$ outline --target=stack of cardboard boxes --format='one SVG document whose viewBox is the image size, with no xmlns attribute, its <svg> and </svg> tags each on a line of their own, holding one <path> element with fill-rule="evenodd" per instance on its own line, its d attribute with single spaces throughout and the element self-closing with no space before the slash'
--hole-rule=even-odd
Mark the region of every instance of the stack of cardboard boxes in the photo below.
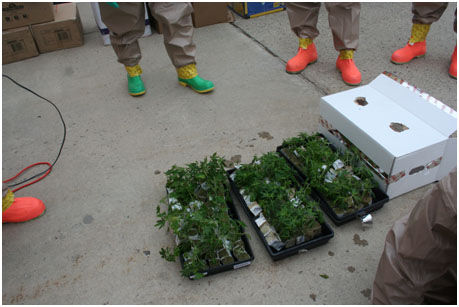
<svg viewBox="0 0 459 307">
<path fill-rule="evenodd" d="M 65 3 L 53 5 L 52 3 L 26 2 L 22 3 L 12 2 L 2 2 L 2 24 L 3 28 L 2 39 L 2 63 L 5 64 L 18 61 L 36 56 L 42 53 L 79 46 L 83 45 L 83 35 L 82 26 L 77 7 L 75 3 Z"/>
</svg>

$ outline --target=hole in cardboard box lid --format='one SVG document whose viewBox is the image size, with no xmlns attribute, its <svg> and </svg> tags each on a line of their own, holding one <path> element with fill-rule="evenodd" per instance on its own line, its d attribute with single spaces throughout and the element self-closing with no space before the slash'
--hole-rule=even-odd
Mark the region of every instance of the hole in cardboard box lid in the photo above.
<svg viewBox="0 0 459 307">
<path fill-rule="evenodd" d="M 391 121 L 390 128 L 396 132 L 402 132 L 409 129 L 408 127 L 401 123 L 393 122 L 392 123 Z"/>
<path fill-rule="evenodd" d="M 421 165 L 421 166 L 416 167 L 410 170 L 409 175 L 412 175 L 421 171 L 424 170 L 425 166 Z"/>
<path fill-rule="evenodd" d="M 361 106 L 366 106 L 368 103 L 365 97 L 356 97 L 354 101 L 357 104 Z"/>
</svg>

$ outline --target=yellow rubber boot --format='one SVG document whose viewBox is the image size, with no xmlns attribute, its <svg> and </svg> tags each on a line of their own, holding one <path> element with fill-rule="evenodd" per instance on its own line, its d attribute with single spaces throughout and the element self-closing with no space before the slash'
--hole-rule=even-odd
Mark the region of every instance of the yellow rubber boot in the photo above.
<svg viewBox="0 0 459 307">
<path fill-rule="evenodd" d="M 131 96 L 140 96 L 145 94 L 146 92 L 143 81 L 142 80 L 140 75 L 142 74 L 142 70 L 139 64 L 134 66 L 125 66 L 126 70 L 128 73 L 128 91 Z"/>
<path fill-rule="evenodd" d="M 412 27 L 411 32 L 411 36 L 409 42 L 409 44 L 414 44 L 420 42 L 424 42 L 430 29 L 430 25 L 428 24 L 413 24 Z"/>
<path fill-rule="evenodd" d="M 177 72 L 178 76 L 179 84 L 185 87 L 189 87 L 195 91 L 199 93 L 206 93 L 210 92 L 214 89 L 214 85 L 211 81 L 203 79 L 198 75 L 196 65 L 195 63 L 187 65 L 177 68 Z"/>
<path fill-rule="evenodd" d="M 299 48 L 306 49 L 308 49 L 309 45 L 313 44 L 313 39 L 309 38 L 299 38 Z"/>
</svg>

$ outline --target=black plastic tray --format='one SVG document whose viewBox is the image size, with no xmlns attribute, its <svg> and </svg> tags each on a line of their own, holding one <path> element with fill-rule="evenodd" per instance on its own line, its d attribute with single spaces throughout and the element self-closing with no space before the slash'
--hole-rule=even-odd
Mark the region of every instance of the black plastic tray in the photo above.
<svg viewBox="0 0 459 307">
<path fill-rule="evenodd" d="M 335 225 L 339 226 L 346 223 L 351 221 L 359 217 L 382 208 L 385 203 L 388 202 L 389 198 L 383 191 L 377 187 L 372 189 L 374 196 L 370 205 L 363 208 L 352 213 L 349 213 L 345 215 L 338 216 L 319 191 L 314 188 L 312 188 L 318 199 L 320 203 L 322 209 L 329 217 Z M 307 180 L 307 177 L 298 166 L 293 163 L 289 157 L 282 152 L 283 146 L 278 146 L 276 151 L 296 170 L 304 184 Z M 330 147 L 335 151 L 338 150 L 330 143 Z"/>
<path fill-rule="evenodd" d="M 321 224 L 322 228 L 322 235 L 313 239 L 291 247 L 284 249 L 280 251 L 276 251 L 269 246 L 263 234 L 255 222 L 256 218 L 249 209 L 237 186 L 236 185 L 233 180 L 231 180 L 230 176 L 236 169 L 232 169 L 227 171 L 228 176 L 233 193 L 235 194 L 260 239 L 264 245 L 270 256 L 274 261 L 280 260 L 285 258 L 299 253 L 304 252 L 324 244 L 328 242 L 334 235 L 334 233 L 330 226 L 326 223 Z"/>
<path fill-rule="evenodd" d="M 254 259 L 254 255 L 248 240 L 245 234 L 241 236 L 246 251 L 249 255 L 250 259 L 242 261 L 235 261 L 234 263 L 220 266 L 221 267 L 213 268 L 204 271 L 200 271 L 204 276 L 208 276 L 227 271 L 234 270 L 250 265 Z M 228 212 L 231 218 L 235 219 L 240 221 L 240 217 L 236 209 L 231 198 L 227 200 Z M 180 254 L 179 258 L 182 270 L 184 266 L 184 259 L 182 254 Z M 191 281 L 195 279 L 195 274 L 188 277 Z M 244 228 L 240 227 L 241 232 L 244 232 Z M 233 257 L 235 259 L 234 254 Z"/>
</svg>

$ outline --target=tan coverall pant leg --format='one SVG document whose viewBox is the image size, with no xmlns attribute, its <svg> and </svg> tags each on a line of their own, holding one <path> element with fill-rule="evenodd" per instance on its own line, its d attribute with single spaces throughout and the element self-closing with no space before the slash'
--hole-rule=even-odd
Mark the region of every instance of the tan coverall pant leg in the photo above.
<svg viewBox="0 0 459 307">
<path fill-rule="evenodd" d="M 359 27 L 360 3 L 356 2 L 341 2 L 337 3 L 327 2 L 325 4 L 328 14 L 329 25 L 333 35 L 334 46 L 337 51 L 345 49 L 357 49 L 359 37 Z M 318 16 L 320 8 L 320 2 L 313 3 L 309 2 L 301 3 L 287 3 L 287 11 L 292 31 L 300 38 L 316 38 L 319 34 L 317 27 Z"/>
<path fill-rule="evenodd" d="M 141 58 L 141 51 L 137 40 L 144 34 L 145 24 L 145 18 L 144 3 L 119 3 L 119 8 L 114 8 L 105 3 L 99 2 L 101 18 L 110 31 L 110 36 L 111 44 L 118 58 L 118 62 L 119 62 L 127 66 L 134 66 L 138 64 Z"/>
<path fill-rule="evenodd" d="M 448 2 L 412 2 L 412 10 L 413 16 L 412 23 L 421 24 L 431 24 L 436 21 L 438 21 L 443 14 L 446 9 L 448 5 Z M 457 8 L 455 11 L 455 17 L 453 26 L 454 32 L 457 32 Z"/>
<path fill-rule="evenodd" d="M 457 169 L 454 169 L 450 174 L 434 185 L 416 205 L 410 214 L 396 221 L 387 235 L 384 249 L 377 270 L 373 286 L 372 299 L 372 304 L 420 304 L 424 303 L 445 304 L 456 304 L 457 300 L 456 292 L 457 282 Z"/>
<path fill-rule="evenodd" d="M 434 22 L 438 21 L 448 6 L 448 2 L 412 2 L 412 12 L 413 14 L 412 23 L 421 24 L 431 24 Z"/>
<path fill-rule="evenodd" d="M 100 8 L 102 20 L 107 26 L 110 31 L 110 37 L 113 48 L 118 57 L 118 62 L 128 66 L 134 66 L 138 64 L 141 58 L 141 52 L 138 43 L 138 39 L 143 35 L 145 27 L 145 12 L 144 3 L 129 2 L 131 3 L 119 2 L 119 8 L 114 8 L 105 3 L 100 3 Z M 164 43 L 168 54 L 173 64 L 176 68 L 195 63 L 196 47 L 192 40 L 193 30 L 191 15 L 193 11 L 192 7 L 190 3 L 177 2 L 171 3 L 156 3 L 149 3 L 152 13 L 158 21 L 162 24 L 163 30 Z"/>
</svg>

